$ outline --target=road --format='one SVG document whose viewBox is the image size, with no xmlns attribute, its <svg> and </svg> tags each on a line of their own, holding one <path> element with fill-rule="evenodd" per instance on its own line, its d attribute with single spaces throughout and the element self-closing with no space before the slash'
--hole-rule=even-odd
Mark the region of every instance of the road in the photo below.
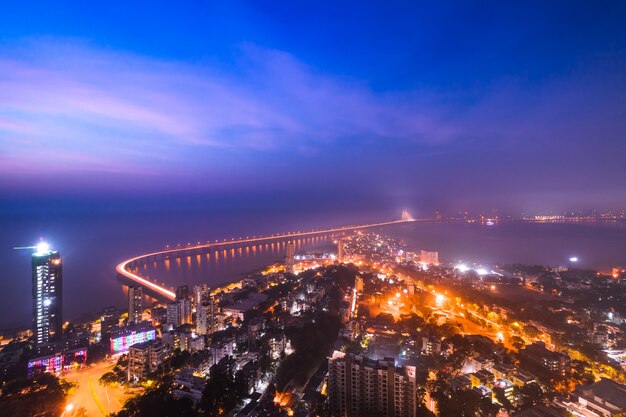
<svg viewBox="0 0 626 417">
<path fill-rule="evenodd" d="M 71 391 L 68 400 L 68 404 L 72 404 L 74 410 L 84 409 L 87 416 L 94 417 L 106 417 L 108 414 L 120 411 L 125 400 L 135 395 L 134 393 L 125 391 L 125 389 L 119 386 L 109 386 L 105 387 L 98 382 L 100 376 L 109 371 L 114 367 L 114 363 L 103 361 L 102 362 L 76 370 L 69 372 L 63 376 L 64 379 L 77 384 L 77 388 Z"/>
<path fill-rule="evenodd" d="M 204 249 L 228 245 L 232 245 L 270 241 L 271 240 L 281 240 L 287 238 L 296 238 L 313 235 L 324 234 L 382 226 L 414 221 L 413 219 L 403 219 L 392 221 L 354 226 L 347 226 L 320 230 L 292 232 L 267 236 L 241 238 L 203 244 L 183 246 L 140 255 L 126 260 L 120 263 L 115 267 L 118 274 L 139 284 L 147 287 L 159 294 L 171 300 L 175 300 L 175 293 L 136 274 L 127 269 L 128 265 L 138 260 L 148 257 L 174 253 L 183 251 Z"/>
</svg>

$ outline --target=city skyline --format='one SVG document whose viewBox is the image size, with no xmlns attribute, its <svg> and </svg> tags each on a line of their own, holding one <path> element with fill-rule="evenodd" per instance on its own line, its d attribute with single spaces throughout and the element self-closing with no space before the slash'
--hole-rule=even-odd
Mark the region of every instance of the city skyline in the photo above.
<svg viewBox="0 0 626 417">
<path fill-rule="evenodd" d="M 492 3 L 487 7 L 406 4 L 390 8 L 365 4 L 356 9 L 347 5 L 303 6 L 298 12 L 283 5 L 217 4 L 170 8 L 127 6 L 119 16 L 113 6 L 101 6 L 96 19 L 89 8 L 73 7 L 64 14 L 50 6 L 33 18 L 27 5 L 9 5 L 0 20 L 0 187 L 5 211 L 37 210 L 44 201 L 59 211 L 128 210 L 127 201 L 134 207 L 172 209 L 172 200 L 189 207 L 246 206 L 262 209 L 277 203 L 288 211 L 313 202 L 326 208 L 411 209 L 415 212 L 500 209 L 507 211 L 590 209 L 623 209 L 626 204 L 626 167 L 623 163 L 626 78 L 626 28 L 621 24 L 626 5 L 611 2 L 591 8 L 583 2 L 528 3 L 516 6 Z M 133 24 L 141 16 L 141 31 Z"/>
<path fill-rule="evenodd" d="M 0 25 L 0 417 L 563 417 L 626 417 L 626 16 L 626 1 L 434 2 L 241 1 L 88 3 L 41 1 L 3 4 Z"/>
<path fill-rule="evenodd" d="M 42 241 L 35 246 L 32 255 L 32 321 L 33 337 L 38 348 L 49 343 L 61 341 L 63 330 L 63 294 L 62 259 L 58 251 L 52 250 L 46 242 Z"/>
</svg>

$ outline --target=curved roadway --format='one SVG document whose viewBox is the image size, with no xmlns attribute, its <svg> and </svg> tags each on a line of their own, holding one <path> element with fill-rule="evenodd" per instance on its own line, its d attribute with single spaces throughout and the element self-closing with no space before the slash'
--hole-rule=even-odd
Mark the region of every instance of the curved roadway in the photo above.
<svg viewBox="0 0 626 417">
<path fill-rule="evenodd" d="M 232 245 L 272 240 L 279 240 L 287 238 L 294 238 L 319 234 L 323 234 L 382 226 L 400 223 L 416 221 L 412 219 L 410 220 L 401 220 L 354 226 L 347 226 L 307 232 L 296 232 L 283 234 L 242 239 L 194 245 L 190 245 L 183 247 L 178 247 L 144 254 L 128 259 L 120 263 L 116 267 L 116 271 L 122 276 L 151 289 L 157 293 L 171 300 L 175 300 L 175 293 L 144 278 L 143 278 L 127 269 L 128 265 L 139 260 L 153 256 L 192 250 L 203 249 L 228 245 Z"/>
</svg>

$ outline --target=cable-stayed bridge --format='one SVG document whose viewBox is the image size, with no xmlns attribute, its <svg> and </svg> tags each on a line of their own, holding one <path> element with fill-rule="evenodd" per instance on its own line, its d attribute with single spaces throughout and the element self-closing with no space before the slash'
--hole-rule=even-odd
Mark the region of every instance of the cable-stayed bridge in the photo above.
<svg viewBox="0 0 626 417">
<path fill-rule="evenodd" d="M 159 295 L 171 300 L 175 300 L 175 292 L 163 286 L 159 285 L 139 275 L 133 271 L 138 264 L 147 262 L 152 260 L 167 259 L 172 256 L 182 256 L 201 251 L 239 247 L 243 245 L 263 243 L 282 240 L 290 240 L 310 236 L 331 234 L 408 222 L 416 221 L 407 210 L 403 210 L 400 219 L 391 221 L 359 225 L 353 225 L 324 229 L 319 229 L 308 231 L 302 231 L 283 233 L 264 236 L 255 236 L 228 240 L 200 243 L 195 245 L 179 246 L 136 256 L 123 261 L 116 266 L 116 271 L 120 276 L 148 289 Z"/>
</svg>

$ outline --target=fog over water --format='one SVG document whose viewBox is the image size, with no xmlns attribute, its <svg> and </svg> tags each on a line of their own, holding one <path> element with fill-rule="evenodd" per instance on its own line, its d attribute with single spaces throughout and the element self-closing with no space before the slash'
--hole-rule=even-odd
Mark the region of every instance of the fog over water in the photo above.
<svg viewBox="0 0 626 417">
<path fill-rule="evenodd" d="M 115 266 L 121 260 L 170 245 L 260 234 L 389 220 L 394 214 L 380 213 L 320 213 L 314 211 L 288 214 L 268 211 L 256 217 L 242 213 L 190 211 L 177 213 L 123 214 L 105 214 L 54 216 L 7 217 L 0 219 L 0 257 L 3 267 L 0 271 L 0 328 L 29 326 L 31 311 L 31 288 L 30 255 L 29 251 L 15 251 L 11 247 L 31 244 L 40 237 L 44 237 L 60 252 L 64 262 L 63 283 L 65 319 L 73 319 L 111 305 L 125 308 L 124 288 L 116 277 Z M 487 264 L 498 262 L 561 265 L 566 265 L 570 256 L 578 256 L 580 267 L 608 269 L 612 266 L 626 264 L 626 229 L 623 224 L 547 224 L 512 222 L 492 226 L 462 223 L 408 223 L 376 228 L 378 232 L 402 239 L 412 249 L 438 250 L 443 262 L 472 261 Z M 168 285 L 208 283 L 214 285 L 235 280 L 241 275 L 284 257 L 285 244 L 277 243 L 224 251 L 208 256 L 204 254 L 148 264 L 141 272 Z M 298 250 L 333 249 L 332 236 L 305 239 L 298 243 Z"/>
</svg>

